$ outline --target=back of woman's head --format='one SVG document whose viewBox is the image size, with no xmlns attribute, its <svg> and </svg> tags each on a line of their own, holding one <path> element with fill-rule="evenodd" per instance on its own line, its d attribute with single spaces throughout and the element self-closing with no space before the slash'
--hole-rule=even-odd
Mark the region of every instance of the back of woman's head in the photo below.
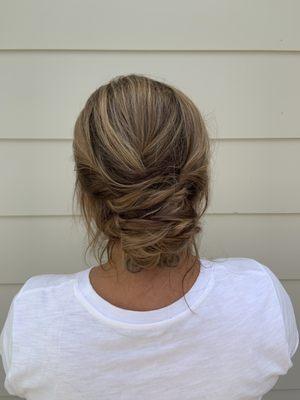
<svg viewBox="0 0 300 400">
<path fill-rule="evenodd" d="M 75 123 L 73 147 L 76 175 L 75 192 L 89 237 L 89 245 L 98 259 L 101 243 L 107 239 L 106 249 L 110 260 L 113 245 L 119 243 L 124 253 L 125 267 L 132 272 L 138 272 L 144 268 L 161 267 L 175 267 L 183 255 L 190 255 L 193 247 L 198 255 L 194 236 L 201 231 L 200 220 L 208 205 L 209 187 L 209 139 L 204 122 L 199 111 L 193 102 L 183 93 L 174 87 L 142 75 L 131 74 L 117 77 L 93 92 L 86 102 Z"/>
</svg>

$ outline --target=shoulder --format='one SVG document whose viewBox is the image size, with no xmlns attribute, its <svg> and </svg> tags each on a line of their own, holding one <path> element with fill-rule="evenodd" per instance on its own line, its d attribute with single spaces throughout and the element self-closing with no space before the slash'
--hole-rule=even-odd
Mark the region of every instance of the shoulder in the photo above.
<svg viewBox="0 0 300 400">
<path fill-rule="evenodd" d="M 42 360 L 45 354 L 45 340 L 48 338 L 47 348 L 50 353 L 53 346 L 55 346 L 55 341 L 51 343 L 52 338 L 55 338 L 59 327 L 72 295 L 72 285 L 78 273 L 73 273 L 69 274 L 44 274 L 32 276 L 27 279 L 12 299 L 0 337 L 0 351 L 6 376 L 4 384 L 10 394 L 23 396 L 20 387 L 20 375 L 25 374 L 27 370 L 36 368 L 35 364 L 35 360 Z"/>
<path fill-rule="evenodd" d="M 2 349 L 8 349 L 7 353 L 10 353 L 12 335 L 15 342 L 20 338 L 25 336 L 29 338 L 32 336 L 32 332 L 36 330 L 38 332 L 44 328 L 47 332 L 47 324 L 54 321 L 61 317 L 61 310 L 63 310 L 72 295 L 73 283 L 78 273 L 73 273 L 69 274 L 45 274 L 30 276 L 19 289 L 12 299 L 1 335 L 1 339 Z M 36 344 L 32 342 L 32 347 Z"/>
<path fill-rule="evenodd" d="M 221 292 L 221 296 L 224 297 L 224 301 L 230 301 L 234 303 L 239 310 L 251 304 L 252 308 L 258 307 L 260 302 L 263 302 L 266 296 L 270 296 L 272 301 L 276 300 L 274 296 L 274 290 L 268 272 L 270 269 L 255 259 L 238 257 L 232 257 L 228 258 L 220 258 L 213 260 L 214 270 L 214 276 L 216 288 Z"/>
<path fill-rule="evenodd" d="M 299 337 L 293 304 L 291 298 L 283 285 L 271 268 L 259 261 L 251 258 L 231 257 L 233 258 L 223 258 L 215 259 L 215 268 L 216 282 L 224 282 L 224 287 L 233 292 L 238 299 L 237 303 L 238 307 L 249 306 L 253 309 L 257 309 L 261 316 L 263 314 L 266 322 L 267 320 L 270 326 L 277 324 L 278 328 L 282 330 L 285 343 L 286 343 L 289 357 L 294 355 L 298 347 L 299 341 Z"/>
<path fill-rule="evenodd" d="M 234 295 L 235 291 L 239 292 L 242 291 L 243 295 L 240 301 L 247 299 L 247 296 L 254 297 L 258 292 L 261 294 L 272 293 L 273 289 L 268 272 L 269 272 L 269 268 L 260 262 L 251 258 L 232 257 L 228 258 L 220 258 L 213 260 L 214 264 L 214 274 L 217 285 L 221 285 L 224 290 L 228 289 L 228 291 Z"/>
<path fill-rule="evenodd" d="M 50 323 L 54 327 L 63 317 L 63 313 L 68 307 L 73 297 L 73 288 L 77 273 L 69 274 L 45 274 L 32 276 L 28 279 L 25 282 L 13 299 L 14 328 L 16 340 L 27 335 L 31 331 L 41 332 L 44 330 L 46 335 Z"/>
<path fill-rule="evenodd" d="M 77 273 L 73 273 L 69 274 L 44 274 L 36 275 L 29 277 L 21 287 L 16 296 L 19 297 L 25 294 L 31 293 L 36 291 L 49 290 L 71 282 L 76 278 Z"/>
<path fill-rule="evenodd" d="M 47 274 L 35 275 L 28 278 L 15 294 L 11 302 L 7 315 L 5 326 L 1 334 L 4 335 L 4 330 L 8 337 L 12 327 L 19 332 L 21 329 L 25 330 L 27 326 L 31 328 L 33 323 L 40 327 L 46 311 L 54 311 L 62 306 L 64 301 L 69 297 L 67 293 L 72 293 L 69 289 L 70 287 L 71 290 L 73 281 L 75 280 L 78 273 L 73 273 L 69 274 Z M 52 315 L 48 313 L 47 318 Z"/>
<path fill-rule="evenodd" d="M 270 269 L 264 265 L 260 262 L 256 260 L 251 258 L 241 257 L 231 257 L 227 258 L 218 258 L 213 261 L 217 264 L 216 268 L 223 266 L 223 272 L 230 274 L 237 274 L 241 275 L 258 273 L 259 274 L 266 274 L 266 269 Z"/>
<path fill-rule="evenodd" d="M 274 295 L 276 292 L 275 288 L 282 287 L 280 281 L 270 267 L 255 259 L 243 257 L 231 257 L 229 258 L 219 258 L 214 260 L 215 266 L 215 274 L 217 280 L 226 280 L 233 283 L 237 282 L 247 285 L 248 288 L 252 290 L 259 290 L 259 288 L 263 287 Z"/>
<path fill-rule="evenodd" d="M 13 298 L 13 307 L 16 324 L 15 323 L 15 328 L 20 327 L 19 330 L 32 329 L 38 328 L 37 329 L 41 330 L 43 323 L 48 324 L 52 317 L 54 319 L 61 314 L 61 310 L 65 308 L 69 302 L 73 294 L 73 285 L 77 275 L 77 273 L 72 273 L 70 274 L 48 274 L 34 275 L 27 279 Z"/>
</svg>

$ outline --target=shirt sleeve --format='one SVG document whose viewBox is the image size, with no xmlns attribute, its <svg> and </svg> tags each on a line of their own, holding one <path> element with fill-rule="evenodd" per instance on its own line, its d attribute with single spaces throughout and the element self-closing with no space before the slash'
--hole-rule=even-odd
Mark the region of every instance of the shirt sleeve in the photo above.
<svg viewBox="0 0 300 400">
<path fill-rule="evenodd" d="M 3 328 L 1 332 L 0 341 L 0 351 L 2 359 L 4 369 L 6 374 L 8 374 L 9 368 L 10 370 L 12 355 L 12 336 L 13 314 L 13 302 L 12 302 L 9 309 Z"/>
<path fill-rule="evenodd" d="M 17 301 L 20 297 L 23 291 L 27 290 L 30 285 L 36 281 L 36 277 L 34 276 L 29 278 L 28 278 L 14 296 L 11 302 L 4 325 L 1 332 L 0 337 L 0 353 L 2 358 L 2 362 L 5 373 L 4 387 L 8 392 L 10 394 L 21 398 L 25 398 L 22 392 L 19 387 L 18 383 L 15 378 L 16 371 L 15 370 L 14 354 L 15 350 L 15 328 L 18 305 Z M 33 284 L 33 288 L 35 287 Z"/>
<path fill-rule="evenodd" d="M 265 270 L 271 279 L 273 284 L 280 307 L 283 321 L 285 329 L 285 334 L 289 350 L 290 359 L 295 354 L 299 344 L 299 333 L 297 328 L 297 324 L 294 311 L 293 305 L 290 297 L 278 278 L 276 276 L 268 267 L 264 266 Z"/>
<path fill-rule="evenodd" d="M 10 306 L 4 325 L 1 332 L 0 339 L 0 352 L 2 359 L 3 366 L 6 376 L 4 383 L 5 388 L 9 394 L 15 395 L 17 394 L 9 380 L 9 374 L 11 370 L 12 362 L 12 356 L 13 344 L 12 340 L 13 328 L 14 303 L 14 298 L 10 305 Z"/>
</svg>

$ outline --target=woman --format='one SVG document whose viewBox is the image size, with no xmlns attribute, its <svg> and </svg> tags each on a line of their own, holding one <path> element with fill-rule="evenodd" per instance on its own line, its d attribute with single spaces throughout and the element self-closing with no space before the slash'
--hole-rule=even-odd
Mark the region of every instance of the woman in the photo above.
<svg viewBox="0 0 300 400">
<path fill-rule="evenodd" d="M 278 279 L 268 267 L 251 258 L 226 258 L 211 260 L 199 257 L 194 237 L 201 231 L 200 220 L 209 203 L 209 137 L 200 112 L 189 98 L 176 88 L 141 75 L 131 74 L 117 77 L 94 91 L 88 99 L 75 124 L 73 146 L 76 175 L 75 193 L 88 232 L 89 244 L 100 264 L 72 274 L 47 274 L 34 276 L 28 279 L 13 299 L 1 336 L 2 357 L 6 375 L 5 386 L 9 393 L 31 400 L 123 399 L 188 400 L 258 400 L 274 386 L 280 375 L 286 374 L 292 364 L 291 360 L 297 348 L 299 339 L 293 308 L 289 297 Z M 107 263 L 102 264 L 102 256 L 107 249 Z M 100 247 L 106 241 L 101 253 Z"/>
</svg>

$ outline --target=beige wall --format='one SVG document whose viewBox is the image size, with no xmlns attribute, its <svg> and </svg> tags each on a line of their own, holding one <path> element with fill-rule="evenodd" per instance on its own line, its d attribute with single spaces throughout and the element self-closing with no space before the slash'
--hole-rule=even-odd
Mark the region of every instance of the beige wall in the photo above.
<svg viewBox="0 0 300 400">
<path fill-rule="evenodd" d="M 176 85 L 187 93 L 200 108 L 209 128 L 213 145 L 212 199 L 203 222 L 204 232 L 200 247 L 203 257 L 252 257 L 268 266 L 278 275 L 293 300 L 297 316 L 300 322 L 300 267 L 299 263 L 300 211 L 300 130 L 299 115 L 300 93 L 300 27 L 299 23 L 300 3 L 296 0 L 220 0 L 191 0 L 183 2 L 178 0 L 127 0 L 123 1 L 61 0 L 42 1 L 34 0 L 0 0 L 0 177 L 1 185 L 0 208 L 0 244 L 1 258 L 0 281 L 0 323 L 2 328 L 11 299 L 26 279 L 34 274 L 74 272 L 84 268 L 85 231 L 72 218 L 71 202 L 74 181 L 71 143 L 73 124 L 88 95 L 98 86 L 115 75 L 136 72 Z M 300 398 L 300 352 L 294 358 L 294 367 L 265 398 L 269 400 L 295 400 Z M 2 369 L 0 400 L 8 398 L 3 383 Z"/>
</svg>

